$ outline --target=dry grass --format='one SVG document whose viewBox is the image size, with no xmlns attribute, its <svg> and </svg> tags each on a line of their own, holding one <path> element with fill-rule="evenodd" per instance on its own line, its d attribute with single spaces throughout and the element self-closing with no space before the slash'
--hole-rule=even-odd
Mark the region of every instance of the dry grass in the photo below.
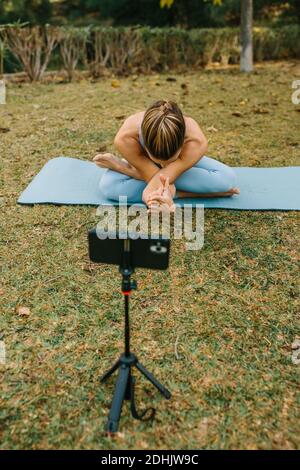
<svg viewBox="0 0 300 470">
<path fill-rule="evenodd" d="M 153 403 L 159 409 L 153 426 L 135 421 L 129 415 L 128 407 L 124 408 L 119 434 L 112 439 L 104 435 L 103 427 L 110 404 L 114 381 L 99 387 L 98 377 L 117 356 L 122 347 L 123 321 L 121 297 L 118 291 L 120 279 L 116 268 L 89 265 L 85 230 L 96 225 L 97 215 L 94 207 L 17 206 L 16 198 L 46 161 L 60 154 L 89 160 L 99 148 L 112 150 L 112 140 L 125 115 L 145 108 L 153 100 L 166 97 L 179 101 L 185 113 L 197 119 L 210 141 L 209 154 L 231 165 L 262 166 L 300 165 L 299 108 L 291 103 L 291 82 L 299 77 L 300 64 L 283 63 L 260 66 L 252 76 L 240 75 L 236 69 L 202 71 L 175 76 L 176 81 L 167 81 L 167 75 L 120 78 L 113 88 L 110 77 L 93 83 L 86 80 L 71 84 L 11 84 L 8 89 L 8 105 L 0 107 L 1 203 L 1 248 L 0 327 L 7 349 L 7 363 L 1 367 L 0 424 L 0 448 L 161 449 L 233 449 L 300 448 L 299 423 L 299 367 L 291 363 L 291 343 L 299 333 L 299 215 L 295 212 L 253 212 L 209 210 L 205 212 L 205 244 L 200 252 L 185 252 L 184 241 L 173 242 L 170 270 L 166 272 L 138 271 L 139 290 L 132 296 L 133 345 L 141 360 L 173 393 L 172 401 L 166 401 L 139 376 L 137 393 L 139 406 Z"/>
</svg>

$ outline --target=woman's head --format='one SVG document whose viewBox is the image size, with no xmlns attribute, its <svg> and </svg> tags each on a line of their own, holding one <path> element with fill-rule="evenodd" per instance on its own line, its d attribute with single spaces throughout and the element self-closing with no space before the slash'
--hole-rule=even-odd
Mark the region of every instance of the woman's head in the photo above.
<svg viewBox="0 0 300 470">
<path fill-rule="evenodd" d="M 141 127 L 141 130 L 144 141 L 145 147 L 148 152 L 149 156 L 156 160 L 166 161 L 174 159 L 178 157 L 182 146 L 183 146 L 185 134 L 185 122 L 182 112 L 176 103 L 172 101 L 160 100 L 153 103 L 145 112 Z"/>
</svg>

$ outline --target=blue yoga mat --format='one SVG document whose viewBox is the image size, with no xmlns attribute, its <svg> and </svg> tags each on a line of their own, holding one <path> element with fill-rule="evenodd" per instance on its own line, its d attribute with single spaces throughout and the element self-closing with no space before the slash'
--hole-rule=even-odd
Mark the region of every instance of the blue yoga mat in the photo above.
<svg viewBox="0 0 300 470">
<path fill-rule="evenodd" d="M 248 167 L 235 167 L 238 179 L 237 184 L 242 194 L 224 198 L 206 198 L 176 199 L 176 204 L 180 205 L 187 204 L 203 204 L 208 208 L 214 208 L 244 210 L 300 210 L 300 167 L 256 168 Z M 94 163 L 67 157 L 59 157 L 49 160 L 19 197 L 18 204 L 39 204 L 50 203 L 62 205 L 72 204 L 81 205 L 110 205 L 119 203 L 106 199 L 99 190 L 99 181 L 104 169 L 97 167 Z"/>
</svg>

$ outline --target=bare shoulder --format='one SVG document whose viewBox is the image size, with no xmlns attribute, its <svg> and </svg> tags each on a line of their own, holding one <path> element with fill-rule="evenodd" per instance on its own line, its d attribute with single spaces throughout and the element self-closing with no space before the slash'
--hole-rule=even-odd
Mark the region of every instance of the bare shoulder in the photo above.
<svg viewBox="0 0 300 470">
<path fill-rule="evenodd" d="M 186 126 L 186 132 L 185 141 L 198 140 L 200 139 L 201 141 L 205 139 L 203 132 L 200 127 L 196 120 L 191 117 L 184 115 L 185 122 Z"/>
<path fill-rule="evenodd" d="M 131 115 L 126 118 L 125 122 L 132 125 L 137 124 L 138 124 L 142 121 L 144 113 L 144 111 L 140 111 Z"/>
<path fill-rule="evenodd" d="M 120 136 L 120 135 L 125 136 L 131 136 L 135 137 L 136 136 L 138 132 L 138 128 L 143 119 L 144 111 L 140 111 L 140 112 L 135 113 L 127 117 L 123 123 L 118 131 L 117 135 Z"/>
<path fill-rule="evenodd" d="M 186 135 L 190 137 L 193 137 L 199 135 L 199 131 L 202 135 L 202 131 L 199 124 L 198 123 L 195 119 L 189 116 L 184 116 L 186 127 Z"/>
</svg>

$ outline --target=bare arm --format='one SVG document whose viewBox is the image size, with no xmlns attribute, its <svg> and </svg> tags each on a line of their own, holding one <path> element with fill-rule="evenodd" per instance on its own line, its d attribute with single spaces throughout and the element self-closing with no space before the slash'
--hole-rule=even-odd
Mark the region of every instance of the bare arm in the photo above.
<svg viewBox="0 0 300 470">
<path fill-rule="evenodd" d="M 114 139 L 114 146 L 121 154 L 133 167 L 137 169 L 140 174 L 142 179 L 146 182 L 150 181 L 153 176 L 159 171 L 159 167 L 147 157 L 144 154 L 141 150 L 139 144 L 133 136 L 127 135 L 122 135 Z"/>
<path fill-rule="evenodd" d="M 115 147 L 120 153 L 133 167 L 137 169 L 141 176 L 141 179 L 146 182 L 150 181 L 153 176 L 160 170 L 157 165 L 148 158 L 143 151 L 138 141 L 134 136 L 136 132 L 136 115 L 132 115 L 127 118 L 122 125 L 118 131 L 115 137 L 114 142 Z"/>
</svg>

